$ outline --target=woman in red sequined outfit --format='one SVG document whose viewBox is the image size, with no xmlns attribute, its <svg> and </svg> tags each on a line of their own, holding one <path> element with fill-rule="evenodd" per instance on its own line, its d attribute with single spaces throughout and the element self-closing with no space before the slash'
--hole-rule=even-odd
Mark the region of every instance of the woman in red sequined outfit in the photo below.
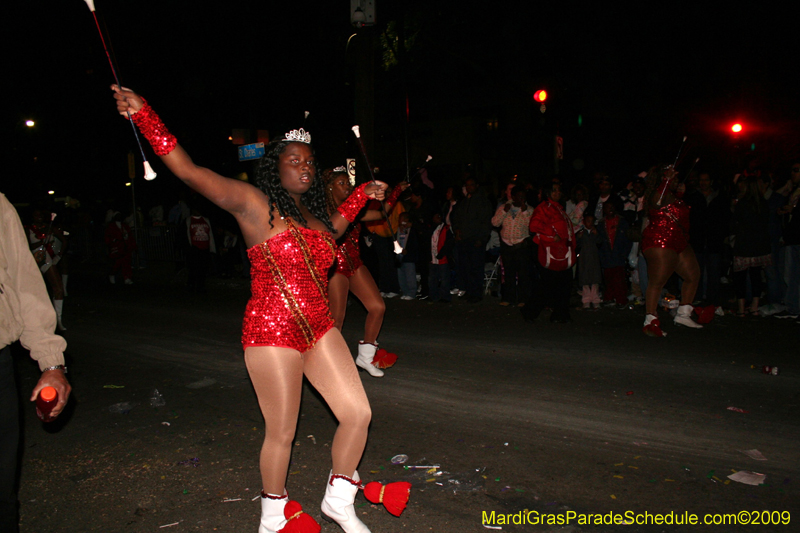
<svg viewBox="0 0 800 533">
<path fill-rule="evenodd" d="M 370 198 L 382 200 L 387 185 L 378 182 L 360 186 L 331 217 L 325 210 L 324 185 L 316 179 L 317 169 L 309 135 L 298 129 L 270 144 L 258 167 L 256 187 L 240 180 L 228 179 L 194 163 L 146 102 L 132 91 L 112 86 L 119 113 L 128 113 L 171 172 L 192 188 L 234 216 L 240 226 L 252 264 L 252 296 L 247 306 L 243 329 L 244 359 L 266 423 L 266 433 L 260 456 L 260 469 L 263 483 L 260 533 L 272 533 L 289 526 L 283 512 L 289 500 L 284 488 L 298 416 L 304 375 L 319 392 L 340 422 L 331 447 L 333 465 L 322 507 L 326 514 L 348 530 L 367 531 L 355 515 L 352 503 L 360 484 L 356 468 L 363 454 L 371 415 L 370 406 L 347 345 L 332 321 L 327 303 L 327 271 L 336 256 L 333 235 L 341 235 Z"/>
<path fill-rule="evenodd" d="M 336 270 L 329 280 L 329 299 L 331 312 L 336 326 L 341 331 L 346 312 L 348 292 L 352 292 L 361 302 L 367 310 L 364 337 L 359 343 L 356 364 L 374 377 L 382 377 L 385 373 L 372 363 L 377 351 L 377 338 L 382 325 L 385 311 L 385 303 L 371 274 L 361 261 L 359 244 L 360 224 L 351 224 L 343 236 L 337 240 L 337 261 Z M 329 213 L 334 213 L 342 203 L 346 201 L 353 191 L 346 171 L 335 169 L 324 174 L 326 199 Z M 385 202 L 386 213 L 391 212 L 401 193 L 409 186 L 404 182 L 395 188 Z M 358 221 L 372 221 L 384 218 L 383 211 L 370 209 Z"/>
<path fill-rule="evenodd" d="M 689 206 L 681 200 L 686 186 L 677 180 L 677 173 L 671 165 L 651 170 L 647 178 L 647 189 L 645 193 L 645 207 L 648 213 L 648 221 L 642 235 L 642 250 L 647 263 L 648 282 L 645 305 L 647 314 L 645 320 L 643 330 L 647 335 L 658 337 L 667 336 L 661 329 L 657 313 L 657 309 L 663 287 L 673 273 L 677 273 L 683 280 L 680 303 L 674 323 L 693 328 L 702 328 L 690 317 L 693 310 L 692 304 L 700 281 L 700 269 L 694 252 L 689 243 Z"/>
</svg>

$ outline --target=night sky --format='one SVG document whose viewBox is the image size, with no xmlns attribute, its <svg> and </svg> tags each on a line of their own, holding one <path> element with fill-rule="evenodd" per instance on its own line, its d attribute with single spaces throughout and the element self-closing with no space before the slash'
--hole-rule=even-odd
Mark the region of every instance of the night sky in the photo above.
<svg viewBox="0 0 800 533">
<path fill-rule="evenodd" d="M 323 166 L 338 166 L 344 157 L 357 157 L 350 128 L 354 122 L 355 70 L 369 30 L 374 36 L 375 141 L 371 158 L 391 183 L 405 174 L 405 93 L 409 100 L 409 155 L 413 166 L 432 153 L 431 177 L 440 184 L 456 181 L 469 163 L 489 186 L 515 175 L 534 181 L 550 177 L 550 144 L 555 133 L 564 138 L 565 158 L 558 169 L 562 178 L 572 182 L 604 170 L 620 185 L 649 165 L 674 158 L 682 137 L 688 135 L 687 158 L 702 157 L 700 166 L 717 174 L 730 173 L 751 150 L 778 173 L 800 154 L 796 22 L 788 13 L 759 7 L 749 11 L 725 3 L 722 9 L 642 6 L 632 11 L 615 8 L 574 9 L 531 3 L 376 1 L 378 27 L 357 31 L 349 24 L 349 1 L 279 3 L 259 1 L 208 2 L 129 0 L 96 0 L 98 16 L 109 38 L 122 83 L 145 95 L 196 161 L 228 176 L 251 168 L 236 160 L 236 150 L 227 139 L 233 128 L 268 129 L 274 135 L 301 125 L 304 110 L 312 111 L 307 123 Z M 2 115 L 4 175 L 0 189 L 16 201 L 26 201 L 48 189 L 84 198 L 107 198 L 125 194 L 126 153 L 137 148 L 129 125 L 116 115 L 109 88 L 113 80 L 92 15 L 82 0 L 15 3 L 2 36 L 6 92 Z M 176 194 L 175 181 L 156 160 L 160 177 L 153 183 L 136 182 L 145 203 Z M 544 116 L 530 96 L 544 87 L 551 94 Z M 383 47 L 405 33 L 405 54 Z M 735 139 L 726 130 L 735 119 L 745 124 L 745 132 Z M 38 122 L 32 130 L 23 125 L 28 117 Z"/>
</svg>

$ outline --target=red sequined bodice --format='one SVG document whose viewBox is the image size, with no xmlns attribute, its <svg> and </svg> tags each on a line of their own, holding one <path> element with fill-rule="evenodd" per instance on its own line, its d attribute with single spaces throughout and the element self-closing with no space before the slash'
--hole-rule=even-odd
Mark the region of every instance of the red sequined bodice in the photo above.
<svg viewBox="0 0 800 533">
<path fill-rule="evenodd" d="M 337 261 L 336 272 L 349 278 L 354 274 L 359 267 L 363 265 L 360 255 L 359 239 L 360 235 L 360 224 L 354 224 L 349 226 L 337 249 Z"/>
<path fill-rule="evenodd" d="M 244 348 L 252 346 L 275 346 L 288 347 L 303 352 L 311 348 L 333 325 L 328 303 L 327 288 L 327 272 L 334 260 L 335 244 L 330 234 L 294 225 L 290 219 L 286 219 L 289 229 L 247 250 L 251 265 L 251 297 L 247 305 L 244 318 L 242 343 Z"/>
<path fill-rule="evenodd" d="M 677 200 L 659 209 L 651 209 L 648 214 L 649 222 L 642 235 L 642 250 L 653 247 L 668 248 L 680 253 L 688 246 L 689 232 L 689 219 L 690 207 L 681 200 Z"/>
</svg>

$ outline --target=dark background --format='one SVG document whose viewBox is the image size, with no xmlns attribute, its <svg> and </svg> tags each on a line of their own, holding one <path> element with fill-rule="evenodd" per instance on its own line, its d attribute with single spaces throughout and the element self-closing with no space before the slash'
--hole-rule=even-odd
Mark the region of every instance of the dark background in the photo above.
<svg viewBox="0 0 800 533">
<path fill-rule="evenodd" d="M 683 135 L 688 136 L 685 162 L 701 157 L 700 167 L 722 177 L 736 171 L 751 151 L 779 174 L 799 154 L 795 18 L 770 8 L 651 6 L 628 10 L 606 6 L 583 9 L 528 3 L 377 1 L 377 27 L 355 30 L 351 24 L 349 2 L 219 2 L 96 0 L 98 18 L 108 38 L 121 82 L 145 95 L 196 161 L 228 176 L 252 169 L 252 163 L 238 163 L 235 146 L 227 139 L 234 128 L 270 130 L 272 136 L 302 125 L 303 111 L 311 111 L 307 124 L 323 166 L 341 165 L 345 157 L 359 157 L 350 129 L 357 117 L 374 116 L 374 127 L 365 126 L 371 160 L 391 184 L 432 154 L 430 177 L 438 186 L 456 182 L 469 169 L 492 188 L 514 175 L 540 182 L 557 172 L 569 184 L 603 170 L 620 186 L 654 163 L 673 160 Z M 3 191 L 17 202 L 33 200 L 51 190 L 87 201 L 127 196 L 127 152 L 135 151 L 137 175 L 141 176 L 140 158 L 130 126 L 116 115 L 108 86 L 114 81 L 91 12 L 81 0 L 14 4 L 3 35 L 5 100 L 2 109 Z M 136 181 L 142 204 L 176 200 L 178 186 L 158 160 L 152 162 L 160 177 L 153 182 Z M 547 111 L 543 115 L 531 97 L 538 88 L 548 90 Z M 553 140 L 556 133 L 564 139 L 564 160 L 554 165 Z M 728 132 L 735 119 L 746 125 L 739 137 Z M 37 121 L 34 129 L 23 126 L 28 117 Z"/>
</svg>

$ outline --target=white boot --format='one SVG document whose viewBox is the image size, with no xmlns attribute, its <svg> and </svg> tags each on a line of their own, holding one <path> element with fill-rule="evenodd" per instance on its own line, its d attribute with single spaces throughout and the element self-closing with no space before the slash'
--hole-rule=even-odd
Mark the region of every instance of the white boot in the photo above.
<svg viewBox="0 0 800 533">
<path fill-rule="evenodd" d="M 370 533 L 369 529 L 359 520 L 354 509 L 354 500 L 360 486 L 360 479 L 356 470 L 352 479 L 342 476 L 334 476 L 331 472 L 326 488 L 326 493 L 321 505 L 322 515 L 326 520 L 335 522 L 347 533 Z"/>
<path fill-rule="evenodd" d="M 60 331 L 66 331 L 66 329 L 63 325 L 62 322 L 63 300 L 56 300 L 52 300 L 52 301 L 57 317 L 57 329 Z"/>
<path fill-rule="evenodd" d="M 685 326 L 690 328 L 699 329 L 703 328 L 703 326 L 695 322 L 691 317 L 693 310 L 693 306 L 688 304 L 679 306 L 677 310 L 677 314 L 674 319 L 674 323 Z"/>
<path fill-rule="evenodd" d="M 373 366 L 373 361 L 378 345 L 366 343 L 360 340 L 358 348 L 358 355 L 356 359 L 356 365 L 365 370 L 373 377 L 382 377 L 385 373 L 374 365 Z"/>
<path fill-rule="evenodd" d="M 288 502 L 288 495 L 285 491 L 282 497 L 270 494 L 262 493 L 261 498 L 261 505 L 262 509 L 260 523 L 258 533 L 275 533 L 284 527 L 287 522 L 284 515 L 284 508 Z"/>
</svg>

